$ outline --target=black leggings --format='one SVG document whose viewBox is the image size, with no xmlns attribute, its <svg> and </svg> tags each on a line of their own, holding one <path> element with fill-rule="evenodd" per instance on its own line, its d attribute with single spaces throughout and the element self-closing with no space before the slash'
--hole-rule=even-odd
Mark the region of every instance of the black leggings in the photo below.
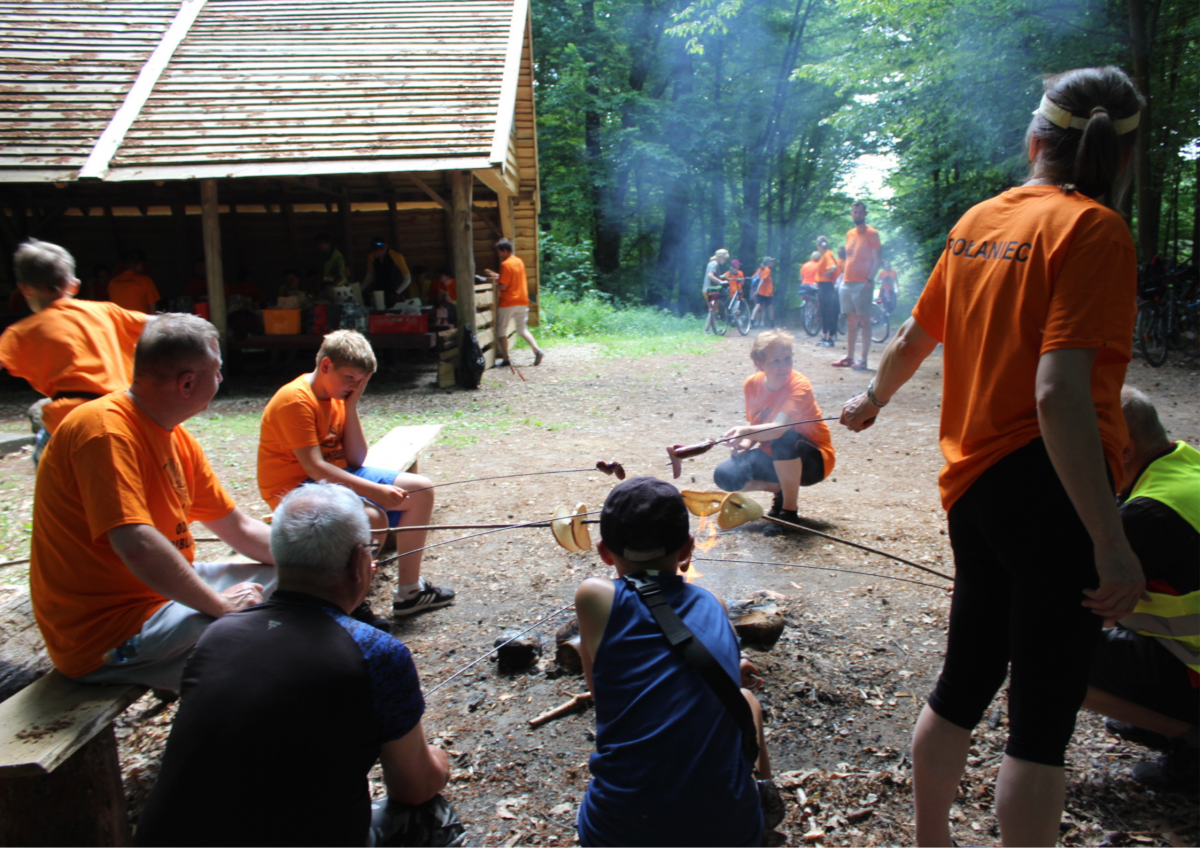
<svg viewBox="0 0 1200 848">
<path fill-rule="evenodd" d="M 928 703 L 939 716 L 962 728 L 973 729 L 1010 672 L 1008 754 L 1030 762 L 1062 767 L 1077 713 L 1085 697 L 1091 661 L 1102 619 L 1081 604 L 1084 589 L 1098 586 L 1092 541 L 1067 495 L 1040 438 L 1006 456 L 982 474 L 949 510 L 949 533 L 955 559 L 956 573 L 944 667 Z"/>
<path fill-rule="evenodd" d="M 750 480 L 779 483 L 774 462 L 798 458 L 802 460 L 801 486 L 811 486 L 824 479 L 824 459 L 818 447 L 810 440 L 793 430 L 788 430 L 772 443 L 773 456 L 758 448 L 731 457 L 718 465 L 714 472 L 714 481 L 723 491 L 740 491 Z"/>
<path fill-rule="evenodd" d="M 826 336 L 836 337 L 838 320 L 840 312 L 840 305 L 837 292 L 834 283 L 821 281 L 817 283 L 818 289 L 818 299 L 823 331 Z"/>
</svg>

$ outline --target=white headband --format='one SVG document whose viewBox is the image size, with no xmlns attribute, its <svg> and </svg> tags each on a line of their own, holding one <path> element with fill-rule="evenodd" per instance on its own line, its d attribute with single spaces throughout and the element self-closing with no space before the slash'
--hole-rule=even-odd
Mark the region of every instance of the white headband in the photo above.
<svg viewBox="0 0 1200 848">
<path fill-rule="evenodd" d="M 1052 102 L 1047 95 L 1043 95 L 1039 107 L 1033 114 L 1040 115 L 1053 124 L 1063 129 L 1073 128 L 1081 130 L 1086 127 L 1090 117 L 1080 117 L 1074 116 L 1067 110 Z M 1123 135 L 1137 128 L 1141 112 L 1135 112 L 1132 116 L 1121 119 L 1113 119 L 1113 125 L 1118 135 Z M 1098 110 L 1106 111 L 1101 107 L 1097 107 Z"/>
</svg>

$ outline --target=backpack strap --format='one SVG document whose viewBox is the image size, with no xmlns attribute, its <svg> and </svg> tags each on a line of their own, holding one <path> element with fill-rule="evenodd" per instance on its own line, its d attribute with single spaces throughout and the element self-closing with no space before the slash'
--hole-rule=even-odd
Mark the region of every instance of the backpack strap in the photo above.
<svg viewBox="0 0 1200 848">
<path fill-rule="evenodd" d="M 686 625 L 667 601 L 660 585 L 643 571 L 622 578 L 639 596 L 647 606 L 669 642 L 698 673 L 717 696 L 735 720 L 741 731 L 743 754 L 751 765 L 757 762 L 759 752 L 757 733 L 750 707 L 740 690 L 740 686 L 731 678 L 705 645 Z"/>
</svg>

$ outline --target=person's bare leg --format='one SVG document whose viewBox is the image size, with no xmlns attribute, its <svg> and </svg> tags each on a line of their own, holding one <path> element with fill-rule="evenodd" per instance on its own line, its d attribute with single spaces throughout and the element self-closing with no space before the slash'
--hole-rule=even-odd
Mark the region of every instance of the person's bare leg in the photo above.
<svg viewBox="0 0 1200 848">
<path fill-rule="evenodd" d="M 372 544 L 372 556 L 377 559 L 380 551 L 386 539 L 387 534 L 388 520 L 385 512 L 378 507 L 364 502 L 364 509 L 367 515 L 371 530 Z"/>
<path fill-rule="evenodd" d="M 756 697 L 750 690 L 744 688 L 740 690 L 750 706 L 757 733 L 759 749 L 757 764 L 758 778 L 763 779 L 768 779 L 772 777 L 772 771 L 770 758 L 764 736 L 761 704 Z"/>
<path fill-rule="evenodd" d="M 918 846 L 947 846 L 952 845 L 949 822 L 949 813 L 965 770 L 970 747 L 971 732 L 943 719 L 926 703 L 915 727 L 912 747 L 916 842 Z"/>
<path fill-rule="evenodd" d="M 406 499 L 399 523 L 399 527 L 428 525 L 431 519 L 434 503 L 434 489 L 426 488 L 432 485 L 428 479 L 419 475 L 401 473 L 395 478 L 394 485 L 410 493 Z M 401 552 L 408 551 L 416 551 L 398 558 L 398 574 L 397 585 L 402 586 L 411 585 L 419 582 L 423 552 L 415 550 L 426 545 L 427 531 L 406 531 L 397 533 L 397 550 Z"/>
<path fill-rule="evenodd" d="M 996 789 L 996 812 L 1000 825 L 1002 844 L 1006 846 L 1055 846 L 1060 832 L 1060 823 L 1065 801 L 1065 768 L 1030 762 L 1006 755 L 1002 762 Z"/>
<path fill-rule="evenodd" d="M 775 460 L 773 465 L 780 482 L 778 489 L 782 492 L 783 509 L 789 511 L 796 511 L 798 506 L 798 493 L 803 472 L 802 459 L 798 457 L 790 460 Z"/>
<path fill-rule="evenodd" d="M 751 320 L 752 326 L 755 325 L 759 318 L 762 308 L 762 303 L 756 303 L 752 311 Z"/>
<path fill-rule="evenodd" d="M 855 313 L 847 313 L 847 357 L 852 360 L 855 358 L 855 353 L 859 316 Z"/>
<path fill-rule="evenodd" d="M 742 487 L 740 491 L 760 491 L 772 493 L 777 493 L 782 491 L 780 484 L 775 482 L 751 480 L 746 482 Z"/>
<path fill-rule="evenodd" d="M 521 327 L 518 334 L 527 342 L 535 354 L 538 354 L 542 352 L 531 332 L 529 331 L 527 327 Z"/>
<path fill-rule="evenodd" d="M 871 339 L 870 338 L 871 323 L 869 314 L 865 315 L 859 315 L 859 323 L 861 327 L 863 340 L 862 354 L 861 359 L 866 362 L 868 357 Z"/>
<path fill-rule="evenodd" d="M 1181 735 L 1192 729 L 1193 725 L 1170 717 L 1090 685 L 1083 705 L 1084 709 L 1173 738 Z"/>
</svg>

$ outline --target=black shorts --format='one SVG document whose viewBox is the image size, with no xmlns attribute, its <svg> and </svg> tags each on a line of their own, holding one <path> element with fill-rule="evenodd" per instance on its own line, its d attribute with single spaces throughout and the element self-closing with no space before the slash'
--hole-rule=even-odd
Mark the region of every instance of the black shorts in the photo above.
<svg viewBox="0 0 1200 848">
<path fill-rule="evenodd" d="M 774 457 L 760 448 L 733 456 L 721 463 L 714 471 L 714 482 L 724 491 L 740 491 L 749 482 L 753 480 L 778 483 L 779 479 L 774 467 L 774 462 L 798 458 L 802 460 L 801 486 L 812 486 L 825 478 L 823 455 L 814 443 L 794 430 L 789 430 L 772 442 Z"/>
<path fill-rule="evenodd" d="M 1154 637 L 1145 636 L 1119 626 L 1101 632 L 1091 666 L 1089 684 L 1103 691 L 1194 726 L 1200 716 L 1200 689 L 1193 686 L 1187 667 Z"/>
<path fill-rule="evenodd" d="M 774 295 L 764 295 L 760 294 L 755 296 L 758 304 L 768 306 L 773 303 Z"/>
</svg>

